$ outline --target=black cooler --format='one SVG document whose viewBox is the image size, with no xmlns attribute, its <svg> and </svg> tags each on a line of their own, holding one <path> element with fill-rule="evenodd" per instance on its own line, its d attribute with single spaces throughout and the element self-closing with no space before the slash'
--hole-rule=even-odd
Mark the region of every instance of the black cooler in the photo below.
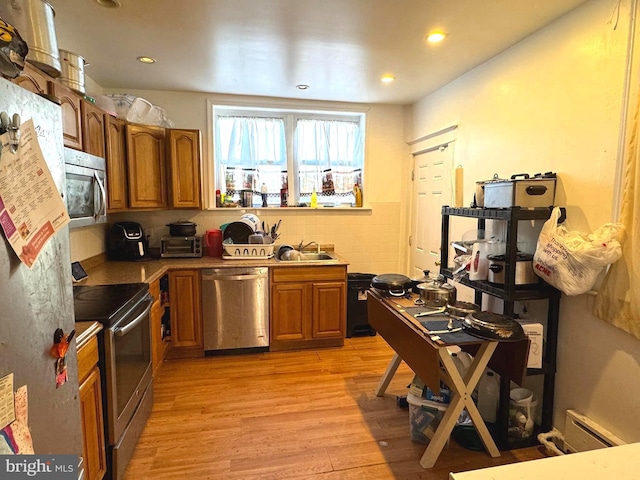
<svg viewBox="0 0 640 480">
<path fill-rule="evenodd" d="M 350 338 L 354 336 L 369 335 L 374 336 L 377 332 L 369 325 L 368 320 L 366 293 L 370 286 L 372 279 L 377 275 L 373 274 L 351 273 L 348 276 L 347 309 L 347 332 L 346 337 Z"/>
</svg>

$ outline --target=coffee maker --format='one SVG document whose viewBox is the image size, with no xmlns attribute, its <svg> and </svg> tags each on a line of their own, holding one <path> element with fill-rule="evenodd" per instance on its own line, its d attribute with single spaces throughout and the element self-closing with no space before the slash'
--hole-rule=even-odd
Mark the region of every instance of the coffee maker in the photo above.
<svg viewBox="0 0 640 480">
<path fill-rule="evenodd" d="M 149 255 L 148 250 L 148 240 L 144 233 L 142 226 L 138 223 L 134 222 L 115 222 L 112 226 L 108 234 L 107 249 L 107 255 L 110 260 L 114 260 L 137 261 L 146 259 Z"/>
</svg>

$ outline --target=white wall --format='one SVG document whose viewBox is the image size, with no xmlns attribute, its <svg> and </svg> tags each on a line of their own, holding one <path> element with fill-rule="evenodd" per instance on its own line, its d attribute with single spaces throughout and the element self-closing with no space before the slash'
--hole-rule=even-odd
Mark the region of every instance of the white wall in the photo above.
<svg viewBox="0 0 640 480">
<path fill-rule="evenodd" d="M 629 2 L 623 1 L 619 23 L 614 30 L 616 0 L 593 0 L 408 108 L 405 135 L 409 141 L 453 124 L 458 125 L 454 163 L 464 166 L 464 203 L 472 201 L 476 181 L 489 179 L 496 172 L 503 178 L 514 173 L 556 171 L 559 177 L 556 204 L 567 206 L 569 228 L 587 231 L 613 220 L 614 189 L 629 25 Z M 554 416 L 554 425 L 563 430 L 565 409 L 574 408 L 629 442 L 640 441 L 640 365 L 640 344 L 638 340 L 590 315 L 593 296 L 583 295 L 576 298 L 562 297 L 561 308 Z"/>
<path fill-rule="evenodd" d="M 400 167 L 407 148 L 403 141 L 403 110 L 401 106 L 387 105 L 371 105 L 319 102 L 307 102 L 198 93 L 125 90 L 113 90 L 105 93 L 132 93 L 164 108 L 176 127 L 201 129 L 203 136 L 203 159 L 210 162 L 210 155 L 206 147 L 209 135 L 207 120 L 207 99 L 228 104 L 239 103 L 244 105 L 256 102 L 302 108 L 326 108 L 366 110 L 367 119 L 365 168 L 364 173 L 364 202 L 366 208 L 352 211 L 302 210 L 293 208 L 261 210 L 257 211 L 259 216 L 270 223 L 282 218 L 280 242 L 297 243 L 303 240 L 335 245 L 335 250 L 350 262 L 349 271 L 369 273 L 398 273 L 402 268 L 400 262 L 404 237 L 405 220 L 401 214 L 402 171 Z M 190 210 L 120 214 L 109 219 L 113 221 L 125 219 L 140 222 L 151 237 L 151 245 L 157 245 L 161 236 L 169 232 L 164 224 L 184 217 L 199 224 L 198 234 L 209 228 L 217 228 L 222 224 L 239 218 L 243 211 L 223 209 L 198 212 Z M 72 260 L 81 260 L 104 251 L 100 227 L 90 227 L 72 232 Z"/>
</svg>

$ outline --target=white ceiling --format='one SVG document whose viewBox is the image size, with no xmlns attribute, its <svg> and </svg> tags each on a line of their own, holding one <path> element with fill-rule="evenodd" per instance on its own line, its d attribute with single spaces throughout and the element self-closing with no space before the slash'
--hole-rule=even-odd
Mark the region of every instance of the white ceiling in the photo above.
<svg viewBox="0 0 640 480">
<path fill-rule="evenodd" d="M 48 0 L 56 11 L 55 24 L 59 48 L 72 51 L 87 58 L 86 74 L 104 88 L 192 91 L 355 102 L 409 104 L 426 95 L 487 60 L 579 5 L 586 0 L 163 0 L 121 0 L 119 9 L 104 8 L 94 0 Z M 424 41 L 425 34 L 439 27 L 449 35 L 443 44 L 432 46 Z M 158 61 L 152 65 L 141 65 L 135 58 L 142 55 L 151 56 Z M 393 74 L 397 80 L 388 86 L 378 80 L 384 74 Z M 304 92 L 294 88 L 298 84 L 307 84 L 311 87 Z"/>
</svg>

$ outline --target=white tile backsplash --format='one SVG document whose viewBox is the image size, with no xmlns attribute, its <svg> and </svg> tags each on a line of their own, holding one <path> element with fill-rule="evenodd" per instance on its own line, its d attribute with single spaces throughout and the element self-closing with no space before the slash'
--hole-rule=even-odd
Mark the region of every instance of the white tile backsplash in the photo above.
<svg viewBox="0 0 640 480">
<path fill-rule="evenodd" d="M 402 273 L 401 265 L 403 252 L 399 252 L 400 238 L 401 211 L 399 202 L 371 203 L 370 208 L 349 210 L 270 209 L 264 210 L 223 209 L 207 211 L 193 211 L 131 212 L 109 215 L 110 224 L 116 221 L 133 221 L 141 223 L 152 247 L 158 247 L 162 235 L 168 235 L 168 228 L 166 224 L 182 219 L 192 221 L 198 224 L 197 233 L 202 235 L 208 229 L 219 228 L 222 224 L 238 220 L 244 212 L 250 211 L 270 225 L 282 220 L 279 230 L 281 236 L 277 243 L 289 243 L 297 246 L 303 239 L 305 243 L 313 241 L 323 244 L 334 244 L 336 252 L 349 261 L 349 272 L 374 273 Z M 103 252 L 105 248 L 104 235 L 108 227 L 102 226 L 102 230 L 97 228 L 71 231 L 72 259 L 81 260 Z"/>
</svg>

